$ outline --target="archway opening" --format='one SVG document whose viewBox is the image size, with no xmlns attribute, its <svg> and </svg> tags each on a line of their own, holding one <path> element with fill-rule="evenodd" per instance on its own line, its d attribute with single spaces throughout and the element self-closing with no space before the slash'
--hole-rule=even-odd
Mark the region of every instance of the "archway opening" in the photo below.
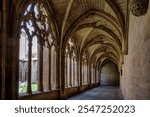
<svg viewBox="0 0 150 117">
<path fill-rule="evenodd" d="M 119 86 L 119 73 L 118 68 L 116 64 L 110 61 L 106 63 L 105 63 L 103 67 L 102 68 L 101 73 L 101 77 L 100 82 L 101 80 L 100 85 L 103 86 Z"/>
</svg>

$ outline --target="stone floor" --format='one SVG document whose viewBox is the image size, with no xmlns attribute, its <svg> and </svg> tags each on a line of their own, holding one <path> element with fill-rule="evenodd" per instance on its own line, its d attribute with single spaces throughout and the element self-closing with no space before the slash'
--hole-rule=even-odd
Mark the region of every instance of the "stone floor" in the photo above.
<svg viewBox="0 0 150 117">
<path fill-rule="evenodd" d="M 121 100 L 123 99 L 122 96 L 120 88 L 115 86 L 101 86 L 97 87 L 93 89 L 87 91 L 78 95 L 68 98 L 68 100 Z"/>
</svg>

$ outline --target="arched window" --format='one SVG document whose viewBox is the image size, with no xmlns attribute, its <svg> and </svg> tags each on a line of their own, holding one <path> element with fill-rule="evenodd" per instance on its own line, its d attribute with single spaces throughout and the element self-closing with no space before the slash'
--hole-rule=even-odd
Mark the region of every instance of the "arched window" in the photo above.
<svg viewBox="0 0 150 117">
<path fill-rule="evenodd" d="M 82 58 L 82 81 L 83 85 L 87 85 L 88 83 L 88 73 L 87 60 L 87 56 L 85 52 Z"/>
<path fill-rule="evenodd" d="M 19 88 L 19 93 L 27 93 L 31 94 L 33 90 L 34 91 L 38 91 L 36 90 L 43 92 L 44 90 L 48 90 L 55 89 L 58 87 L 58 81 L 56 78 L 56 47 L 51 45 L 56 45 L 56 42 L 52 37 L 49 20 L 48 18 L 48 14 L 45 7 L 44 8 L 44 4 L 40 2 L 41 3 L 33 2 L 35 3 L 28 4 L 22 15 L 20 27 L 20 43 L 19 64 L 22 64 L 23 67 L 22 74 L 22 76 L 20 71 L 19 73 Z M 21 90 L 23 86 L 24 90 Z M 24 79 L 22 80 L 20 80 L 20 79 Z"/>
<path fill-rule="evenodd" d="M 73 87 L 78 85 L 77 74 L 77 58 L 76 60 L 77 56 L 75 48 L 75 45 L 72 39 L 69 39 L 67 45 L 66 44 L 65 55 L 65 85 L 66 89 L 68 87 Z"/>
</svg>

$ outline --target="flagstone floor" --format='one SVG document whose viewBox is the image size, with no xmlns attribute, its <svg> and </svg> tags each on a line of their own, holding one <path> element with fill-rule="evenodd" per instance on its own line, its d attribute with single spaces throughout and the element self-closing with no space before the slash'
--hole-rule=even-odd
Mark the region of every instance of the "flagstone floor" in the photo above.
<svg viewBox="0 0 150 117">
<path fill-rule="evenodd" d="M 120 88 L 116 86 L 100 86 L 95 88 L 94 88 L 85 92 L 72 97 L 68 98 L 68 100 L 121 100 L 123 99 L 122 96 Z"/>
</svg>

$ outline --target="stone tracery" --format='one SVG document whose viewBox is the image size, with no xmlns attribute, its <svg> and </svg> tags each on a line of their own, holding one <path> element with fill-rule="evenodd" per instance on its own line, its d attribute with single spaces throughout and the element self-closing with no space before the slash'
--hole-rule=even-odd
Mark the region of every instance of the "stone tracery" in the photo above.
<svg viewBox="0 0 150 117">
<path fill-rule="evenodd" d="M 7 89 L 1 91 L 2 97 L 6 95 L 6 98 L 10 97 L 12 99 L 41 99 L 39 98 L 48 99 L 64 99 L 75 94 L 80 93 L 90 88 L 97 87 L 100 83 L 100 76 L 102 67 L 109 61 L 113 62 L 118 68 L 118 72 L 122 72 L 125 63 L 126 66 L 126 61 L 128 57 L 124 57 L 124 54 L 128 54 L 128 47 L 133 48 L 128 45 L 128 38 L 132 35 L 128 35 L 129 15 L 128 6 L 133 15 L 138 16 L 144 15 L 148 18 L 148 9 L 148 0 L 130 0 L 130 5 L 128 0 L 95 0 L 95 2 L 92 0 L 78 0 L 72 0 L 68 1 L 64 0 L 22 0 L 12 0 L 12 2 L 6 0 L 2 6 L 5 5 L 0 11 L 1 20 L 0 21 L 0 36 L 3 38 L 0 41 L 4 45 L 1 45 L 0 51 L 5 56 L 0 58 L 1 62 L 2 80 L 0 78 L 0 85 L 3 89 Z M 23 84 L 27 89 L 23 93 L 18 95 L 18 87 Z M 24 56 L 18 62 L 19 54 L 18 56 L 20 50 L 20 56 L 25 47 Z M 36 91 L 31 88 L 33 83 L 37 85 Z M 6 6 L 9 2 L 11 10 Z M 146 24 L 143 28 L 147 28 Z M 19 40 L 22 41 L 19 45 Z M 120 80 L 124 82 L 124 79 Z M 135 32 L 133 31 L 129 33 Z"/>
</svg>

